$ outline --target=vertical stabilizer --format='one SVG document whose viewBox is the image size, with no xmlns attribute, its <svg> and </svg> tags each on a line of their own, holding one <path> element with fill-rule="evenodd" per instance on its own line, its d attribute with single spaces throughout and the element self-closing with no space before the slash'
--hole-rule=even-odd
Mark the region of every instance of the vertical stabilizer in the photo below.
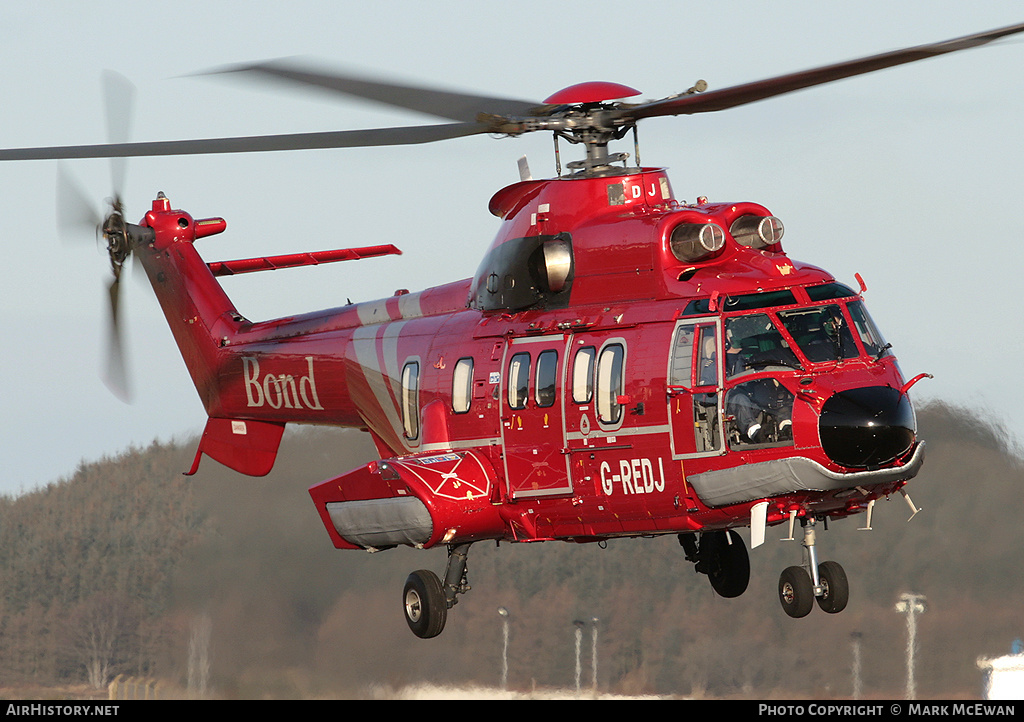
<svg viewBox="0 0 1024 722">
<path fill-rule="evenodd" d="M 227 225 L 223 219 L 194 219 L 186 212 L 172 209 L 170 202 L 161 192 L 141 224 L 154 230 L 154 239 L 145 247 L 137 248 L 134 253 L 145 269 L 191 376 L 209 415 L 216 415 L 216 385 L 219 369 L 228 356 L 226 349 L 239 326 L 241 318 L 213 274 L 194 247 L 195 239 L 222 232 Z"/>
</svg>

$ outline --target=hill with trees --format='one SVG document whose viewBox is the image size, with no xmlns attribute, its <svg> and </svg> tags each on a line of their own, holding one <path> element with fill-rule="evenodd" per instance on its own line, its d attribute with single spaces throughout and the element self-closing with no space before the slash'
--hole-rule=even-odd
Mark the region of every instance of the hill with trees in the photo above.
<svg viewBox="0 0 1024 722">
<path fill-rule="evenodd" d="M 499 605 L 510 612 L 508 685 L 515 688 L 572 687 L 575 682 L 575 619 L 584 622 L 583 683 L 590 685 L 590 643 L 596 631 L 599 690 L 612 692 L 760 698 L 850 697 L 853 646 L 859 646 L 864 694 L 869 697 L 902 697 L 905 672 L 905 619 L 893 606 L 904 590 L 926 595 L 928 610 L 918 620 L 917 692 L 920 698 L 978 697 L 982 682 L 975 658 L 1005 653 L 1022 632 L 1024 526 L 1018 521 L 1017 489 L 1024 479 L 1019 452 L 997 425 L 959 409 L 934 404 L 918 411 L 920 434 L 928 444 L 926 468 L 908 487 L 921 512 L 908 524 L 909 509 L 899 497 L 877 504 L 872 531 L 859 531 L 864 516 L 833 523 L 818 535 L 820 558 L 841 560 L 851 580 L 851 600 L 846 612 L 832 616 L 815 611 L 802 621 L 786 617 L 775 598 L 778 573 L 801 559 L 799 542 L 781 542 L 783 527 L 770 528 L 767 544 L 751 552 L 752 582 L 739 599 L 721 599 L 687 561 L 674 536 L 615 540 L 602 544 L 475 544 L 469 555 L 470 591 L 450 613 L 446 632 L 434 640 L 418 640 L 406 628 L 400 608 L 401 587 L 410 570 L 444 568 L 445 550 L 396 549 L 374 554 L 334 550 L 308 497 L 307 487 L 375 457 L 371 442 L 360 432 L 311 429 L 288 431 L 275 470 L 265 478 L 243 477 L 207 459 L 193 478 L 180 473 L 191 465 L 195 442 L 160 443 L 80 466 L 73 475 L 18 497 L 0 498 L 0 676 L 6 683 L 61 684 L 82 681 L 103 685 L 117 674 L 162 679 L 224 698 L 366 696 L 371 690 L 415 683 L 498 685 L 501 672 L 502 631 Z"/>
</svg>

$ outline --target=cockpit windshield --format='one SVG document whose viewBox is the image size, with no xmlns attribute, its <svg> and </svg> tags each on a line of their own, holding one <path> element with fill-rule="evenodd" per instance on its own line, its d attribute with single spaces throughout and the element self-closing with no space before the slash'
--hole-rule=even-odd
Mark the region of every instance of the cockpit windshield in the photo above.
<svg viewBox="0 0 1024 722">
<path fill-rule="evenodd" d="M 887 344 L 865 308 L 863 301 L 858 300 L 849 302 L 848 308 L 865 350 L 870 355 L 877 359 L 887 354 L 891 344 Z"/>
<path fill-rule="evenodd" d="M 724 305 L 724 368 L 726 376 L 723 401 L 725 437 L 732 448 L 748 447 L 755 448 L 793 444 L 792 415 L 795 397 L 791 369 L 809 373 L 819 364 L 838 364 L 849 360 L 869 358 L 877 361 L 887 354 L 889 348 L 868 314 L 862 300 L 849 288 L 836 282 L 806 289 L 812 305 L 799 306 L 796 298 L 782 299 L 781 295 L 764 293 L 728 300 Z M 717 448 L 697 443 L 697 450 Z M 697 326 L 697 320 L 686 326 Z M 771 301 L 780 301 L 776 308 Z"/>
<path fill-rule="evenodd" d="M 760 313 L 726 318 L 726 375 L 730 378 L 749 373 L 790 368 L 801 369 L 800 363 L 768 314 Z"/>
<path fill-rule="evenodd" d="M 778 317 L 805 357 L 812 363 L 834 361 L 858 357 L 859 352 L 839 304 L 832 304 L 778 312 Z"/>
<path fill-rule="evenodd" d="M 726 341 L 726 373 L 728 378 L 766 371 L 804 368 L 804 361 L 811 363 L 839 362 L 861 356 L 855 337 L 859 338 L 867 355 L 876 359 L 885 355 L 889 348 L 860 299 L 850 301 L 727 317 L 725 321 Z M 848 306 L 849 316 L 844 313 L 843 305 Z"/>
</svg>

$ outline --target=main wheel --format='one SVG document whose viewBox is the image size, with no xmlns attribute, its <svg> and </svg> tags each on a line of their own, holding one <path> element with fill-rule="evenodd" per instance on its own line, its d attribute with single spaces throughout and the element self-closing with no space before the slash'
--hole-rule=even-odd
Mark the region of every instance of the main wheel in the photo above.
<svg viewBox="0 0 1024 722">
<path fill-rule="evenodd" d="M 814 603 L 814 589 L 810 577 L 802 567 L 794 566 L 785 569 L 780 576 L 779 585 L 779 599 L 786 614 L 794 618 L 801 618 L 810 613 Z"/>
<path fill-rule="evenodd" d="M 741 537 L 734 531 L 716 532 L 703 535 L 701 540 L 700 557 L 704 571 L 708 574 L 713 589 L 721 596 L 727 598 L 734 598 L 742 595 L 748 586 L 750 574 L 749 557 Z"/>
<path fill-rule="evenodd" d="M 415 635 L 425 639 L 434 637 L 440 634 L 445 626 L 447 614 L 447 606 L 442 584 L 437 575 L 429 570 L 419 570 L 410 574 L 406 581 L 403 593 L 403 607 L 407 624 Z"/>
<path fill-rule="evenodd" d="M 849 584 L 844 570 L 839 563 L 832 561 L 824 561 L 818 567 L 819 578 L 822 590 L 822 595 L 816 599 L 818 606 L 827 613 L 833 614 L 843 611 L 847 605 L 849 597 Z"/>
</svg>

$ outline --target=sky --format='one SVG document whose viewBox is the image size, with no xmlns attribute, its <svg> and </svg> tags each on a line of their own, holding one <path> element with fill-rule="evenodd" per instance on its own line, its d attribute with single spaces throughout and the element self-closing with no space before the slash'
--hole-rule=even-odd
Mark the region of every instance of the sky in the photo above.
<svg viewBox="0 0 1024 722">
<path fill-rule="evenodd" d="M 326 67 L 440 88 L 534 101 L 580 81 L 607 80 L 636 87 L 649 100 L 686 90 L 700 77 L 715 89 L 903 47 L 942 40 L 1024 21 L 1018 3 L 992 0 L 831 3 L 791 0 L 773 2 L 591 1 L 580 7 L 525 0 L 513 4 L 322 0 L 130 2 L 39 0 L 0 8 L 0 147 L 106 143 L 102 73 L 116 70 L 136 86 L 132 140 L 164 140 L 436 123 L 437 119 L 314 92 L 199 75 L 224 65 L 295 56 Z M 792 258 L 821 266 L 850 286 L 859 272 L 869 286 L 864 298 L 908 376 L 934 374 L 911 391 L 914 401 L 942 400 L 974 409 L 1018 439 L 1024 438 L 1024 390 L 1017 371 L 1024 354 L 1017 290 L 1024 267 L 1017 197 L 1024 186 L 1024 41 L 1010 40 L 717 113 L 645 120 L 639 128 L 643 164 L 668 167 L 677 199 L 760 202 L 786 223 L 785 249 Z M 228 231 L 197 244 L 206 261 L 385 243 L 396 244 L 405 255 L 224 279 L 224 287 L 244 316 L 259 320 L 388 296 L 400 288 L 416 290 L 471 276 L 499 226 L 486 209 L 491 194 L 518 179 L 517 158 L 526 154 L 535 178 L 554 175 L 550 136 L 539 133 L 516 139 L 476 136 L 421 146 L 136 159 L 129 161 L 124 194 L 129 217 L 140 219 L 159 190 L 195 217 L 224 216 Z M 89 234 L 75 240 L 56 233 L 56 161 L 0 163 L 0 370 L 0 493 L 16 494 L 70 475 L 81 462 L 200 433 L 206 416 L 150 289 L 133 280 L 122 290 L 133 401 L 126 405 L 104 387 L 106 255 Z M 100 207 L 113 188 L 109 162 L 81 159 L 63 165 Z"/>
</svg>

